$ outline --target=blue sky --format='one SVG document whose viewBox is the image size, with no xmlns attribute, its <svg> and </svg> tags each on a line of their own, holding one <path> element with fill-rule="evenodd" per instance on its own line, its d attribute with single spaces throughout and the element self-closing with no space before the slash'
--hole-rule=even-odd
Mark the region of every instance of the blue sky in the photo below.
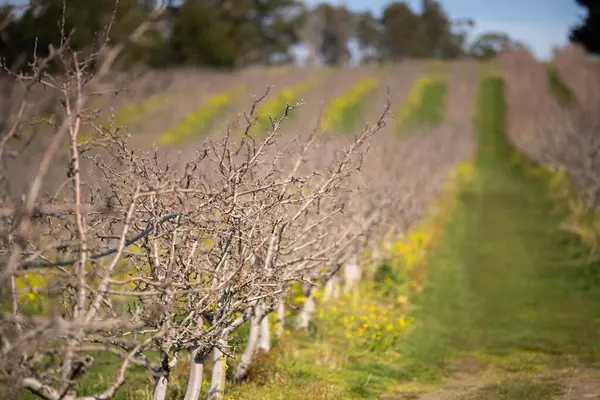
<svg viewBox="0 0 600 400">
<path fill-rule="evenodd" d="M 585 11 L 579 7 L 574 0 L 441 0 L 442 7 L 451 18 L 469 17 L 474 19 L 476 23 L 474 34 L 486 31 L 502 31 L 507 33 L 512 37 L 525 43 L 529 46 L 538 58 L 547 59 L 551 57 L 553 46 L 566 44 L 568 40 L 568 32 L 570 27 L 578 22 Z M 379 15 L 383 9 L 390 1 L 378 0 L 332 0 L 328 3 L 340 5 L 344 4 L 351 9 L 357 11 L 371 10 L 374 14 Z M 408 0 L 407 3 L 416 11 L 420 11 L 421 0 Z M 306 0 L 305 3 L 312 5 L 321 2 L 317 0 Z"/>
</svg>

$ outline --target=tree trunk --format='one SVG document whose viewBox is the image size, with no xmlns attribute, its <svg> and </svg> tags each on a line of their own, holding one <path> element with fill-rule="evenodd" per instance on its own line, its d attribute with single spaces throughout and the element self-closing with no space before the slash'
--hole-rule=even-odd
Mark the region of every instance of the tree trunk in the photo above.
<svg viewBox="0 0 600 400">
<path fill-rule="evenodd" d="M 190 369 L 188 379 L 188 383 L 184 400 L 198 400 L 201 390 L 202 385 L 204 364 L 207 354 L 204 348 L 196 347 L 190 351 Z"/>
<path fill-rule="evenodd" d="M 169 379 L 168 372 L 156 378 L 155 379 L 155 385 L 152 400 L 164 400 L 166 399 L 168 383 L 168 377 Z"/>
<path fill-rule="evenodd" d="M 310 68 L 316 68 L 318 65 L 318 60 L 317 51 L 314 45 L 310 43 L 309 48 L 309 52 L 306 62 L 307 60 L 307 66 Z"/>
<path fill-rule="evenodd" d="M 382 253 L 378 246 L 374 246 L 372 247 L 371 256 L 371 261 L 374 262 L 378 262 L 380 261 L 382 257 Z"/>
<path fill-rule="evenodd" d="M 330 277 L 325 286 L 325 288 L 323 296 L 323 300 L 326 301 L 339 298 L 339 278 L 335 275 L 334 275 Z"/>
<path fill-rule="evenodd" d="M 234 380 L 239 381 L 245 378 L 253 361 L 257 351 L 259 344 L 261 332 L 261 322 L 267 318 L 263 318 L 264 314 L 263 308 L 261 304 L 258 304 L 254 311 L 250 321 L 250 328 L 248 340 L 246 346 L 234 373 Z"/>
<path fill-rule="evenodd" d="M 280 300 L 277 305 L 276 311 L 277 317 L 277 326 L 276 331 L 275 333 L 277 338 L 280 339 L 283 337 L 285 330 L 285 305 L 283 299 L 280 299 Z"/>
<path fill-rule="evenodd" d="M 346 294 L 350 293 L 351 290 L 354 289 L 360 280 L 361 276 L 361 271 L 355 256 L 351 260 L 344 265 L 344 280 L 345 278 L 344 293 Z"/>
<path fill-rule="evenodd" d="M 155 378 L 155 385 L 152 400 L 165 400 L 167 397 L 167 391 L 170 373 L 170 368 L 169 357 L 168 353 L 161 351 L 161 370 L 160 368 L 161 375 Z"/>
<path fill-rule="evenodd" d="M 270 351 L 271 345 L 271 339 L 268 315 L 264 315 L 260 323 L 259 337 L 258 344 L 258 350 L 266 352 Z"/>
<path fill-rule="evenodd" d="M 304 330 L 308 329 L 308 326 L 312 315 L 316 308 L 314 299 L 310 293 L 305 302 L 302 310 L 299 314 L 296 321 L 296 328 L 300 330 Z"/>
<path fill-rule="evenodd" d="M 210 400 L 222 400 L 224 396 L 225 379 L 226 367 L 226 355 L 216 347 L 213 350 L 214 358 L 214 362 L 208 396 L 207 399 Z M 219 344 L 222 346 L 226 346 L 228 338 L 226 337 L 219 340 Z"/>
</svg>

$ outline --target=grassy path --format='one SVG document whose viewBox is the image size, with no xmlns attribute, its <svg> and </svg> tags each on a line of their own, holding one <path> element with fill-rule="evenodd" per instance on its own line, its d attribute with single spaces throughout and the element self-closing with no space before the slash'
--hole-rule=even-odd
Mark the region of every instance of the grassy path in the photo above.
<svg viewBox="0 0 600 400">
<path fill-rule="evenodd" d="M 462 189 L 443 236 L 430 258 L 424 290 L 415 298 L 417 327 L 402 350 L 407 360 L 406 376 L 426 379 L 444 374 L 451 375 L 461 370 L 481 376 L 481 384 L 471 382 L 464 386 L 478 387 L 473 398 L 496 399 L 541 399 L 567 393 L 564 372 L 573 379 L 573 368 L 593 368 L 600 359 L 600 289 L 593 285 L 593 270 L 598 268 L 583 259 L 584 250 L 575 238 L 559 230 L 559 225 L 564 218 L 551 195 L 544 173 L 520 159 L 504 137 L 504 106 L 502 81 L 490 77 L 481 84 L 478 99 L 479 116 L 477 120 L 478 146 L 474 163 L 474 178 Z M 561 377 L 546 384 L 533 380 L 530 374 L 558 373 Z M 484 375 L 493 368 L 495 372 L 492 387 Z M 441 391 L 439 398 L 467 398 L 466 393 L 444 397 Z"/>
</svg>

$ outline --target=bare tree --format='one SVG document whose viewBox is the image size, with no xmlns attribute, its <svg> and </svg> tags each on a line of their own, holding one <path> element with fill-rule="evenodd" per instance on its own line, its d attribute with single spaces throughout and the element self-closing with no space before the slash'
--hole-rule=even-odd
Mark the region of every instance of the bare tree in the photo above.
<svg viewBox="0 0 600 400">
<path fill-rule="evenodd" d="M 506 88 L 509 107 L 508 129 L 510 138 L 524 153 L 540 162 L 565 170 L 575 188 L 589 209 L 598 209 L 600 202 L 600 143 L 597 133 L 600 122 L 596 111 L 599 105 L 600 81 L 597 65 L 587 59 L 581 50 L 576 47 L 555 52 L 555 64 L 558 72 L 573 95 L 573 101 L 565 104 L 560 102 L 552 93 L 548 83 L 547 70 L 526 50 L 507 52 L 500 57 L 499 63 Z"/>
<path fill-rule="evenodd" d="M 104 351 L 120 356 L 112 381 L 91 399 L 111 398 L 125 382 L 131 364 L 143 366 L 155 380 L 153 399 L 168 399 L 172 371 L 184 354 L 191 358 L 185 400 L 199 399 L 206 360 L 212 355 L 214 361 L 208 399 L 223 399 L 227 359 L 235 355 L 234 333 L 243 323 L 250 323 L 250 334 L 234 375 L 237 380 L 245 378 L 258 352 L 270 350 L 272 340 L 267 317 L 275 311 L 282 322 L 286 298 L 295 282 L 302 282 L 308 299 L 300 328 L 309 322 L 314 288 L 330 285 L 342 277 L 347 290 L 353 290 L 362 273 L 359 255 L 364 246 L 386 241 L 408 217 L 398 210 L 418 208 L 407 200 L 413 193 L 399 193 L 395 185 L 401 182 L 404 167 L 395 159 L 419 163 L 408 147 L 391 147 L 390 153 L 372 158 L 369 149 L 373 143 L 382 151 L 390 145 L 375 135 L 385 126 L 390 101 L 376 123 L 353 136 L 326 138 L 315 131 L 298 137 L 283 137 L 280 126 L 296 105 L 288 105 L 282 118 L 274 119 L 269 130 L 259 139 L 251 135 L 259 102 L 269 94 L 254 99 L 245 118 L 240 142 L 230 129 L 221 137 L 203 142 L 192 158 L 173 161 L 163 159 L 157 149 L 147 152 L 131 149 L 121 127 L 96 123 L 96 113 L 86 106 L 88 99 L 101 90 L 122 45 L 113 46 L 108 53 L 97 52 L 84 60 L 68 47 L 68 38 L 49 54 L 64 64 L 68 73 L 54 77 L 43 71 L 49 61 L 36 60 L 32 75 L 16 77 L 27 84 L 43 84 L 61 95 L 63 116 L 57 123 L 22 204 L 13 196 L 3 196 L 1 217 L 6 228 L 2 235 L 2 299 L 11 305 L 10 312 L 1 313 L 2 378 L 47 399 L 78 398 L 76 383 L 95 366 L 95 355 Z M 26 275 L 42 276 L 44 280 L 36 290 L 52 308 L 43 315 L 29 315 L 17 302 L 29 289 L 20 289 L 17 284 Z M 43 196 L 41 188 L 52 162 L 67 138 L 71 152 L 64 166 L 70 173 L 53 195 Z M 1 143 L 0 154 L 18 157 L 10 148 L 26 113 L 20 111 Z M 161 7 L 132 34 L 131 40 L 139 38 L 161 11 Z M 93 138 L 82 142 L 79 134 L 84 123 L 93 127 Z M 384 158 L 377 172 L 364 167 Z M 98 68 L 92 69 L 93 56 L 103 59 Z M 422 141 L 423 149 L 433 147 L 431 141 Z M 159 352 L 157 363 L 148 355 Z M 391 199 L 402 201 L 394 208 Z M 0 171 L 8 176 L 8 167 Z"/>
<path fill-rule="evenodd" d="M 136 220 L 135 216 L 143 194 L 139 185 L 122 194 L 117 208 L 95 201 L 99 199 L 84 181 L 83 154 L 91 148 L 78 140 L 82 124 L 94 121 L 94 116 L 86 107 L 90 98 L 97 95 L 115 60 L 128 44 L 137 41 L 164 11 L 166 4 L 162 2 L 130 36 L 125 44 L 120 44 L 110 49 L 106 47 L 113 18 L 99 47 L 84 57 L 69 47 L 69 35 L 64 30 L 64 19 L 61 25 L 61 43 L 49 47 L 47 56 L 40 59 L 34 51 L 30 72 L 11 76 L 23 86 L 21 104 L 0 141 L 0 178 L 3 188 L 1 202 L 4 210 L 1 252 L 3 268 L 0 274 L 2 300 L 11 304 L 11 312 L 1 314 L 0 335 L 2 339 L 2 381 L 14 390 L 26 389 L 45 399 L 76 398 L 75 384 L 94 364 L 94 353 L 109 351 L 123 359 L 107 389 L 89 398 L 111 398 L 125 381 L 125 373 L 131 363 L 144 363 L 137 353 L 151 339 L 138 337 L 140 323 L 121 312 L 124 305 L 111 295 L 109 284 L 119 272 L 129 242 L 127 238 Z M 61 114 L 49 122 L 53 132 L 20 204 L 8 189 L 9 170 L 6 155 L 18 159 L 19 132 L 25 122 L 30 93 L 37 85 L 55 92 L 62 105 Z M 18 300 L 21 294 L 15 282 L 30 274 L 44 278 L 46 285 L 40 289 L 49 308 L 43 316 L 24 312 Z M 69 142 L 68 178 L 53 196 L 41 196 L 42 187 L 65 139 Z M 97 143 L 104 143 L 116 138 L 115 129 L 105 129 Z M 46 69 L 51 62 L 59 63 L 66 72 L 52 76 Z M 107 251 L 102 250 L 108 232 L 116 246 Z M 130 338 L 128 347 L 115 345 L 124 338 Z M 61 255 L 67 253 L 72 258 L 62 259 Z"/>
</svg>

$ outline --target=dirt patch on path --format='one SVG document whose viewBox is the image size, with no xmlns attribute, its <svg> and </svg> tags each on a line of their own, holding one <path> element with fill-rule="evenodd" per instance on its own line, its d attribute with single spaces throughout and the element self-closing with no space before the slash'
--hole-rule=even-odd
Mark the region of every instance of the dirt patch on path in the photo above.
<svg viewBox="0 0 600 400">
<path fill-rule="evenodd" d="M 500 373 L 494 369 L 484 370 L 479 373 L 461 372 L 456 373 L 439 385 L 422 385 L 415 383 L 406 383 L 395 393 L 381 396 L 379 400 L 544 400 L 548 399 L 565 400 L 575 400 L 600 399 L 600 369 L 585 367 L 570 367 L 534 373 L 517 372 L 513 373 Z"/>
</svg>

